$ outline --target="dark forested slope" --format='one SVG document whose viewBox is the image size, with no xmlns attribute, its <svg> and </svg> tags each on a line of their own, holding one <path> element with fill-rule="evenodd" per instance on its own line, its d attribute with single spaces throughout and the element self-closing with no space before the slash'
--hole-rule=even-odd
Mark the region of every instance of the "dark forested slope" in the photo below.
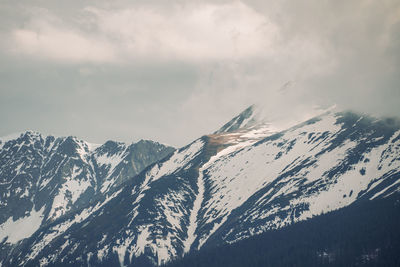
<svg viewBox="0 0 400 267">
<path fill-rule="evenodd" d="M 361 200 L 345 208 L 315 217 L 309 220 L 301 222 L 279 230 L 273 230 L 230 245 L 205 248 L 199 252 L 190 253 L 181 260 L 170 263 L 167 267 L 180 267 L 189 266 L 193 267 L 250 266 L 377 266 L 400 266 L 400 194 L 396 194 L 385 199 L 373 200 Z"/>
</svg>

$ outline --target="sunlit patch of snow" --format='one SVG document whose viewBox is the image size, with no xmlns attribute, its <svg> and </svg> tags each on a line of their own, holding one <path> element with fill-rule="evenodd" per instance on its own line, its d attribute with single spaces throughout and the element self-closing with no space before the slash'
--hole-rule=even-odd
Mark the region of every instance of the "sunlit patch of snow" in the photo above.
<svg viewBox="0 0 400 267">
<path fill-rule="evenodd" d="M 88 148 L 89 152 L 92 152 L 102 145 L 103 144 L 98 144 L 90 143 L 86 142 L 86 144 Z"/>
<path fill-rule="evenodd" d="M 193 143 L 182 151 L 176 151 L 169 159 L 164 162 L 155 165 L 146 175 L 146 180 L 145 185 L 149 180 L 154 181 L 162 177 L 173 173 L 184 167 L 188 168 L 189 166 L 187 164 L 200 152 L 204 145 L 204 142 L 200 139 L 199 139 Z"/>
<path fill-rule="evenodd" d="M 98 250 L 97 252 L 97 256 L 100 261 L 104 261 L 103 260 L 106 256 L 109 253 L 107 253 L 109 249 L 109 245 L 105 245 L 103 248 Z"/>
<path fill-rule="evenodd" d="M 25 258 L 22 263 L 26 262 L 29 260 L 35 259 L 39 254 L 51 241 L 65 233 L 72 225 L 83 222 L 92 214 L 97 211 L 111 200 L 121 193 L 122 189 L 120 189 L 112 194 L 112 195 L 107 197 L 104 201 L 96 203 L 96 205 L 86 209 L 75 215 L 74 218 L 64 221 L 48 229 L 41 238 L 34 243 L 30 252 Z"/>
<path fill-rule="evenodd" d="M 44 206 L 36 212 L 34 208 L 27 217 L 18 218 L 15 222 L 11 216 L 7 221 L 0 225 L 0 241 L 7 237 L 7 243 L 15 244 L 19 241 L 26 238 L 30 237 L 32 234 L 38 230 L 42 222 L 43 218 Z"/>
<path fill-rule="evenodd" d="M 69 210 L 71 205 L 75 203 L 81 195 L 83 193 L 91 186 L 90 180 L 86 180 L 86 176 L 79 180 L 77 177 L 82 174 L 83 170 L 75 165 L 70 176 L 65 177 L 65 181 L 60 188 L 58 193 L 54 199 L 53 202 L 52 208 L 48 216 L 54 220 L 62 215 L 63 215 Z"/>
<path fill-rule="evenodd" d="M 124 239 L 116 241 L 116 245 L 113 247 L 113 251 L 117 253 L 120 265 L 122 267 L 126 266 L 124 263 L 125 256 L 128 248 L 129 246 L 132 242 L 134 238 L 135 237 L 131 236 Z"/>
<path fill-rule="evenodd" d="M 115 168 L 122 162 L 127 155 L 128 151 L 126 150 L 128 149 L 125 144 L 120 144 L 120 149 L 118 153 L 112 154 L 111 155 L 107 153 L 99 155 L 95 155 L 95 159 L 99 167 L 105 166 L 106 168 L 107 173 L 103 182 L 100 191 L 103 193 L 110 189 L 115 183 L 117 177 L 113 176 Z"/>
<path fill-rule="evenodd" d="M 115 168 L 121 161 L 124 157 L 126 152 L 126 147 L 124 150 L 111 156 L 107 154 L 105 154 L 96 157 L 96 160 L 99 166 L 105 165 L 109 166 L 109 174 L 113 174 L 112 173 Z"/>
<path fill-rule="evenodd" d="M 190 249 L 197 236 L 195 233 L 197 229 L 198 221 L 197 223 L 198 218 L 198 214 L 202 204 L 204 198 L 204 194 L 205 190 L 203 176 L 203 170 L 204 166 L 199 169 L 198 181 L 197 182 L 198 192 L 195 199 L 192 210 L 191 211 L 189 219 L 189 224 L 187 232 L 187 238 L 184 242 L 184 251 L 185 253 L 189 252 Z"/>
<path fill-rule="evenodd" d="M 390 190 L 389 189 L 393 188 L 399 184 L 400 184 L 400 180 L 397 180 L 397 181 L 388 187 L 387 187 L 373 195 L 370 199 L 372 200 L 376 198 L 381 196 L 385 196 L 385 197 L 389 195 L 390 195 L 390 193 L 386 195 L 385 194 L 385 193 Z"/>
<path fill-rule="evenodd" d="M 135 255 L 138 256 L 139 256 L 144 253 L 144 250 L 146 246 L 149 242 L 150 233 L 149 228 L 148 226 L 143 226 L 142 225 L 141 230 L 137 238 L 136 243 Z"/>
</svg>

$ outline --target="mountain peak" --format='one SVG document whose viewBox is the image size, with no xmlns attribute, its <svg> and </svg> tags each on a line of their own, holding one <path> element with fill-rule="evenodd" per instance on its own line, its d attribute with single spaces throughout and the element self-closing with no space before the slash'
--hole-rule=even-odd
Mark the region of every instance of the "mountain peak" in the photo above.
<svg viewBox="0 0 400 267">
<path fill-rule="evenodd" d="M 313 106 L 308 107 L 295 111 L 291 112 L 275 110 L 270 108 L 254 104 L 248 107 L 235 117 L 225 124 L 218 130 L 212 134 L 234 133 L 233 132 L 253 130 L 259 128 L 264 128 L 268 127 L 270 131 L 277 132 L 284 130 L 325 113 L 333 112 L 337 112 L 340 110 L 334 105 L 329 107 Z"/>
<path fill-rule="evenodd" d="M 261 122 L 260 117 L 259 119 L 260 110 L 257 106 L 253 104 L 247 108 L 238 115 L 231 120 L 214 133 L 215 134 L 224 133 L 228 133 L 233 132 L 239 129 L 253 126 L 258 123 Z"/>
</svg>

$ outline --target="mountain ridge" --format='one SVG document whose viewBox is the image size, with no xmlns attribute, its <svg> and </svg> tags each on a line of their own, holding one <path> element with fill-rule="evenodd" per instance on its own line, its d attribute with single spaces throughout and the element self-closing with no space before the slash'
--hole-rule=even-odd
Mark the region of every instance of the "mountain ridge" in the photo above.
<svg viewBox="0 0 400 267">
<path fill-rule="evenodd" d="M 7 265 L 18 259 L 18 263 L 24 265 L 49 264 L 100 265 L 134 265 L 144 262 L 148 264 L 161 265 L 186 253 L 207 247 L 232 243 L 274 229 L 278 229 L 317 216 L 322 213 L 348 206 L 360 199 L 378 199 L 399 192 L 400 154 L 400 125 L 396 119 L 379 119 L 351 112 L 334 112 L 330 111 L 279 132 L 270 131 L 270 124 L 258 124 L 204 136 L 145 168 L 137 175 L 104 199 L 96 201 L 80 210 L 58 219 L 55 223 L 37 231 L 34 236 L 25 240 L 3 263 Z"/>
<path fill-rule="evenodd" d="M 29 229 L 29 215 L 32 211 L 35 214 L 40 211 L 41 224 L 53 221 L 70 211 L 87 205 L 97 195 L 108 195 L 113 187 L 118 187 L 123 181 L 118 173 L 124 173 L 124 179 L 128 179 L 150 164 L 172 152 L 174 148 L 162 146 L 158 143 L 150 141 L 141 141 L 127 145 L 110 141 L 90 151 L 89 144 L 72 136 L 66 137 L 42 136 L 39 132 L 27 131 L 5 141 L 0 150 L 0 192 L 1 196 L 0 207 L 1 212 L 0 223 L 2 231 L 0 240 L 7 237 L 7 229 L 17 223 L 24 225 Z M 13 243 L 18 241 L 10 235 L 7 240 Z M 148 157 L 146 153 L 150 154 L 155 151 L 159 151 L 157 155 Z M 107 144 L 117 144 L 113 147 L 107 149 Z M 38 228 L 38 224 L 33 228 Z"/>
</svg>

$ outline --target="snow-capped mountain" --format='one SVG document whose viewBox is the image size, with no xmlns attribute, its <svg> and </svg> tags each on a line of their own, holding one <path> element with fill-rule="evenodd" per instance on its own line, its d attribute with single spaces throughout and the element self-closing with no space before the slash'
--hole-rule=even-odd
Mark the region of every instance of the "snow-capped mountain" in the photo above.
<svg viewBox="0 0 400 267">
<path fill-rule="evenodd" d="M 56 218 L 36 231 L 31 237 L 16 244 L 12 250 L 2 254 L 0 262 L 7 267 L 14 264 L 30 266 L 45 265 L 138 266 L 149 264 L 162 264 L 191 251 L 226 243 L 232 243 L 269 230 L 283 227 L 334 210 L 351 205 L 359 200 L 383 198 L 400 191 L 400 122 L 395 119 L 379 119 L 356 113 L 328 111 L 313 118 L 284 130 L 278 130 L 269 123 L 255 119 L 256 109 L 252 106 L 214 133 L 200 138 L 149 166 L 101 199 L 95 199 L 90 203 Z M 96 190 L 108 188 L 108 174 L 101 174 Z M 118 172 L 114 183 L 125 179 L 125 172 Z"/>
<path fill-rule="evenodd" d="M 142 141 L 130 145 L 109 141 L 102 145 L 95 145 L 85 142 L 74 137 L 66 137 L 56 138 L 52 136 L 43 136 L 36 132 L 28 131 L 12 137 L 1 139 L 0 164 L 0 240 L 6 239 L 5 244 L 14 244 L 23 239 L 32 235 L 40 226 L 54 221 L 68 213 L 86 206 L 96 198 L 103 198 L 128 179 L 133 177 L 147 166 L 173 152 L 175 149 L 150 141 Z"/>
</svg>

